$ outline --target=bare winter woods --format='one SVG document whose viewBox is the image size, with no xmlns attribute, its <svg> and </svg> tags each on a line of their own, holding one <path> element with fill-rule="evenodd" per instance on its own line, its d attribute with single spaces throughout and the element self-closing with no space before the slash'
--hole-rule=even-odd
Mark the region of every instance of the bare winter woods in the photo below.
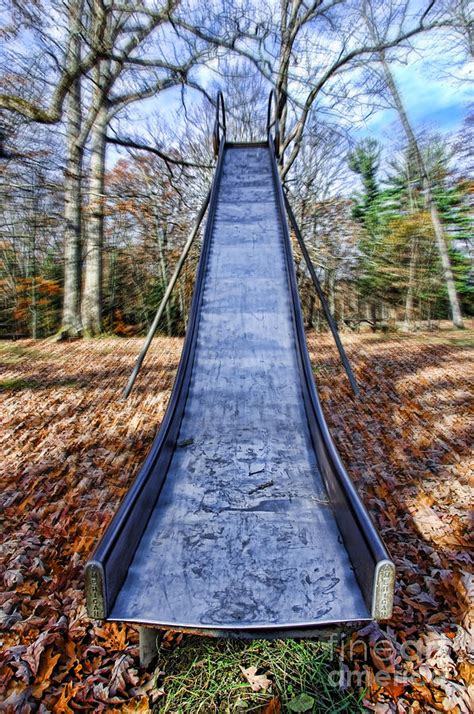
<svg viewBox="0 0 474 714">
<path fill-rule="evenodd" d="M 207 4 L 191 1 L 69 0 L 65 2 L 8 0 L 2 3 L 1 132 L 0 336 L 75 337 L 105 333 L 140 334 L 148 328 L 212 179 L 213 160 L 211 142 L 215 97 L 220 88 L 226 98 L 228 139 L 265 140 L 266 102 L 271 87 L 276 91 L 282 153 L 281 174 L 339 328 L 411 329 L 449 318 L 458 328 L 473 311 L 472 181 L 468 168 L 472 126 L 467 109 L 452 132 L 432 122 L 424 126 L 411 112 L 414 102 L 397 78 L 398 66 L 429 58 L 434 45 L 445 60 L 431 71 L 444 75 L 447 83 L 462 85 L 472 50 L 472 20 L 466 0 L 280 0 L 216 0 Z M 197 245 L 181 276 L 159 328 L 170 335 L 181 334 L 185 328 L 198 250 Z M 323 330 L 322 313 L 296 245 L 295 256 L 307 324 Z M 371 135 L 371 118 L 390 109 L 390 133 Z"/>
</svg>

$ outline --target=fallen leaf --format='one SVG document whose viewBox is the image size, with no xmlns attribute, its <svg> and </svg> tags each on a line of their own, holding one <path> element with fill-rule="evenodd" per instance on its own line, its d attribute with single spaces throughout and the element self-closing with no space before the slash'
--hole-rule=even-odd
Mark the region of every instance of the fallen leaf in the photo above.
<svg viewBox="0 0 474 714">
<path fill-rule="evenodd" d="M 41 657 L 41 662 L 32 691 L 33 695 L 40 699 L 45 689 L 49 688 L 52 673 L 61 655 L 60 653 L 53 655 L 52 654 L 52 647 L 44 651 Z"/>
<path fill-rule="evenodd" d="M 162 638 L 160 646 L 165 649 L 170 650 L 175 648 L 179 646 L 183 639 L 183 633 L 179 631 L 171 630 L 167 630 L 164 634 Z"/>
<path fill-rule="evenodd" d="M 260 714 L 281 714 L 282 709 L 281 708 L 281 701 L 279 697 L 273 697 L 269 702 L 262 707 Z"/>
<path fill-rule="evenodd" d="M 69 714 L 74 711 L 69 706 L 69 701 L 73 698 L 78 686 L 71 682 L 68 682 L 62 689 L 61 694 L 59 698 L 56 702 L 53 707 L 53 714 Z"/>
<path fill-rule="evenodd" d="M 418 670 L 420 674 L 427 683 L 431 682 L 433 676 L 432 674 L 432 670 L 427 665 L 423 664 L 421 664 L 418 669 Z"/>
<path fill-rule="evenodd" d="M 265 691 L 272 685 L 272 681 L 264 674 L 257 674 L 258 668 L 253 666 L 248 668 L 240 667 L 242 673 L 254 692 Z"/>
<path fill-rule="evenodd" d="M 128 655 L 123 655 L 115 662 L 108 687 L 111 695 L 113 697 L 117 694 L 125 694 L 128 684 L 134 686 L 138 683 L 139 679 L 137 675 L 137 670 L 132 668 L 133 662 L 132 658 Z"/>
<path fill-rule="evenodd" d="M 372 659 L 378 670 L 390 673 L 394 673 L 395 669 L 395 650 L 392 644 L 385 639 L 376 642 L 371 646 L 370 651 Z"/>
</svg>

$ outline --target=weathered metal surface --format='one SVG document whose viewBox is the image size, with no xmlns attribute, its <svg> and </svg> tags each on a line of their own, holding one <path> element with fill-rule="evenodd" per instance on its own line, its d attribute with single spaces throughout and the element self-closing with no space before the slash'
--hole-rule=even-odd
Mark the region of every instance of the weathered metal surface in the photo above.
<svg viewBox="0 0 474 714">
<path fill-rule="evenodd" d="M 178 368 L 167 408 L 158 432 L 137 476 L 122 501 L 119 508 L 86 566 L 86 582 L 90 571 L 95 572 L 101 588 L 104 617 L 108 618 L 111 607 L 123 583 L 129 566 L 159 494 L 174 452 L 189 387 L 197 338 L 199 317 L 214 219 L 226 145 L 221 143 L 211 190 L 207 221 L 202 244 L 186 335 Z M 96 605 L 90 589 L 86 588 L 88 614 L 95 618 Z"/>
<path fill-rule="evenodd" d="M 268 140 L 281 228 L 283 233 L 292 306 L 298 358 L 303 395 L 312 441 L 320 472 L 329 495 L 339 529 L 356 574 L 365 601 L 372 614 L 374 610 L 374 593 L 377 564 L 383 562 L 391 563 L 387 550 L 342 463 L 331 437 L 322 409 L 315 385 L 312 367 L 309 357 L 291 247 L 291 241 L 286 218 L 284 193 L 278 170 L 272 137 Z"/>
<path fill-rule="evenodd" d="M 207 269 L 191 383 L 176 448 L 164 485 L 108 618 L 135 622 L 227 630 L 290 627 L 370 619 L 369 614 L 344 546 L 317 465 L 304 406 L 280 218 L 277 211 L 268 148 L 227 148 Z"/>
</svg>

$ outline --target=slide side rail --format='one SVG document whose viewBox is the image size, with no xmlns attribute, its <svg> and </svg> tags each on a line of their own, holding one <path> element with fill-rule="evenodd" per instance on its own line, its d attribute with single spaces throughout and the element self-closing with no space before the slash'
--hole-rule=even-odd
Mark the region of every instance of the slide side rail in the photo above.
<svg viewBox="0 0 474 714">
<path fill-rule="evenodd" d="M 92 557 L 86 566 L 86 598 L 88 615 L 94 619 L 106 619 L 125 577 L 159 494 L 171 461 L 180 426 L 191 376 L 196 344 L 199 315 L 218 193 L 222 170 L 225 145 L 223 141 L 219 148 L 219 156 L 212 186 L 207 220 L 186 337 L 175 381 L 168 406 L 163 421 L 149 453 L 144 463 Z"/>
<path fill-rule="evenodd" d="M 395 575 L 395 567 L 384 544 L 342 463 L 328 429 L 314 381 L 307 346 L 294 266 L 290 237 L 286 216 L 283 189 L 277 166 L 276 152 L 270 135 L 269 145 L 278 210 L 280 216 L 286 255 L 287 271 L 292 301 L 298 358 L 306 411 L 317 459 L 334 511 L 337 522 L 368 608 L 374 619 L 388 619 L 392 613 Z"/>
</svg>

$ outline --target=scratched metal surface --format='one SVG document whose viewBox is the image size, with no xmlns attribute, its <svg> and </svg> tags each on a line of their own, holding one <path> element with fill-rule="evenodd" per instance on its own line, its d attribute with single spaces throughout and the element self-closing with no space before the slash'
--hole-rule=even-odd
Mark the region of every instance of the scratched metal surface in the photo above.
<svg viewBox="0 0 474 714">
<path fill-rule="evenodd" d="M 275 200 L 267 148 L 227 148 L 206 278 L 193 371 L 179 438 L 166 481 L 109 618 L 134 622 L 231 629 L 272 627 L 370 619 L 335 522 L 318 469 L 306 419 L 299 376 L 282 237 Z"/>
</svg>

